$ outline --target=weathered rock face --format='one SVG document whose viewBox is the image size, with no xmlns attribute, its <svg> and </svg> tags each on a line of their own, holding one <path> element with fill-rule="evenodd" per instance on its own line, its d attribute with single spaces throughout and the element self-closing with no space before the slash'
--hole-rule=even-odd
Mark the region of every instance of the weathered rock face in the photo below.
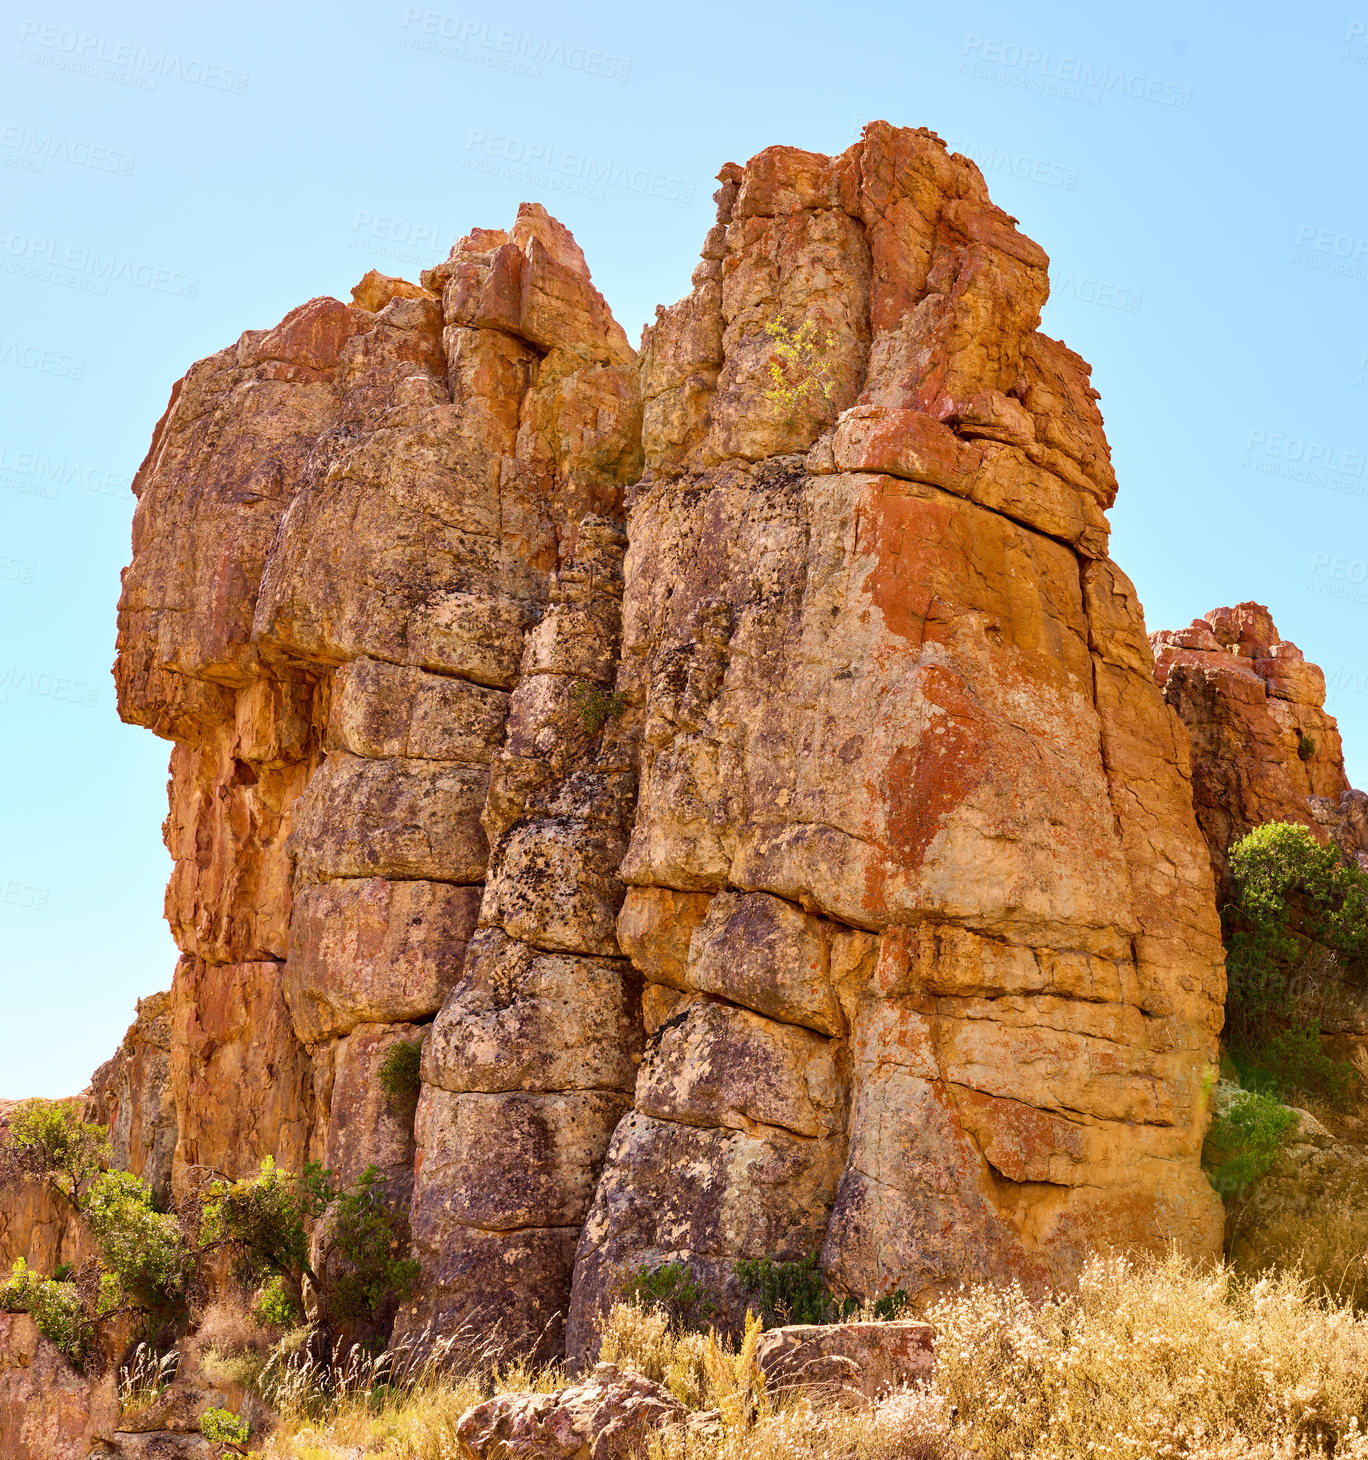
<svg viewBox="0 0 1368 1460">
<path fill-rule="evenodd" d="M 1305 825 L 1351 854 L 1368 853 L 1368 796 L 1349 787 L 1336 720 L 1324 711 L 1325 678 L 1318 666 L 1307 662 L 1295 643 L 1281 639 L 1267 607 L 1248 601 L 1231 608 L 1214 609 L 1185 629 L 1156 631 L 1150 636 L 1155 655 L 1155 679 L 1187 728 L 1191 745 L 1193 798 L 1198 821 L 1207 841 L 1220 893 L 1228 889 L 1227 855 L 1230 845 L 1258 825 L 1278 820 Z"/>
<path fill-rule="evenodd" d="M 1105 554 L 1114 475 L 1086 364 L 1036 328 L 1048 288 L 1046 255 L 989 202 L 980 173 L 931 134 L 875 124 L 837 159 L 780 147 L 727 168 L 691 295 L 658 315 L 636 360 L 566 230 L 532 205 L 509 232 L 476 229 L 418 286 L 369 274 L 349 305 L 318 299 L 195 367 L 177 388 L 143 467 L 116 669 L 122 714 L 173 739 L 168 916 L 183 953 L 170 1000 L 169 1074 L 177 1113 L 175 1173 L 322 1157 L 346 1172 L 376 1163 L 412 1201 L 412 1237 L 425 1277 L 398 1325 L 408 1336 L 495 1319 L 524 1346 L 592 1355 L 600 1315 L 634 1268 L 685 1260 L 728 1309 L 739 1258 L 821 1256 L 829 1281 L 866 1299 L 900 1288 L 919 1298 L 972 1275 L 1066 1280 L 1096 1244 L 1217 1247 L 1222 1213 L 1197 1164 L 1224 985 L 1209 861 L 1193 816 L 1184 726 L 1160 695 L 1134 589 Z M 425 1035 L 415 1127 L 375 1093 L 385 1048 Z"/>
<path fill-rule="evenodd" d="M 41 1335 L 29 1315 L 0 1313 L 0 1452 L 9 1460 L 82 1460 L 105 1449 L 96 1437 L 111 1437 L 117 1413 L 113 1376 L 92 1381 L 75 1372 L 52 1342 Z"/>
<path fill-rule="evenodd" d="M 571 236 L 538 206 L 525 205 L 511 233 L 477 229 L 419 286 L 368 274 L 349 305 L 320 298 L 195 367 L 177 387 L 138 478 L 133 562 L 124 576 L 117 669 L 121 714 L 175 740 L 166 838 L 175 862 L 166 915 L 183 952 L 170 997 L 169 1077 L 176 1107 L 176 1180 L 195 1165 L 244 1175 L 269 1154 L 289 1168 L 319 1157 L 348 1180 L 373 1163 L 404 1202 L 413 1189 L 413 1111 L 394 1110 L 379 1086 L 378 1065 L 395 1040 L 419 1038 L 459 976 L 478 917 L 490 850 L 482 815 L 529 629 L 552 598 L 578 604 L 572 582 L 554 588 L 580 537 L 580 520 L 604 521 L 620 561 L 622 489 L 639 474 L 639 415 L 633 353 L 596 291 Z"/>
<path fill-rule="evenodd" d="M 620 875 L 629 886 L 619 934 L 647 983 L 644 1005 L 664 1018 L 649 1043 L 631 1116 L 618 1126 L 579 1247 L 570 1320 L 571 1355 L 592 1353 L 596 1325 L 625 1272 L 685 1260 L 725 1294 L 737 1258 L 821 1256 L 828 1279 L 854 1294 L 929 1294 L 968 1275 L 1066 1279 L 1090 1245 L 1143 1242 L 1209 1251 L 1219 1239 L 1220 1208 L 1196 1165 L 1224 976 L 1205 850 L 1192 817 L 1183 728 L 1155 691 L 1139 602 L 1107 554 L 1105 516 L 1116 487 L 1086 364 L 1035 329 L 1047 291 L 1045 255 L 990 203 L 977 170 L 928 134 L 875 125 L 839 159 L 774 147 L 723 175 L 718 217 L 688 299 L 658 314 L 641 350 L 647 475 L 631 496 L 620 689 L 641 736 L 639 809 Z M 778 328 L 792 341 L 806 325 L 817 342 L 777 400 L 767 368 Z"/>
<path fill-rule="evenodd" d="M 115 1055 L 95 1072 L 86 1099 L 83 1120 L 108 1127 L 114 1166 L 143 1177 L 159 1202 L 165 1203 L 169 1196 L 177 1130 L 170 1061 L 172 1005 L 169 993 L 157 993 L 138 1001 L 137 1016 Z"/>
</svg>

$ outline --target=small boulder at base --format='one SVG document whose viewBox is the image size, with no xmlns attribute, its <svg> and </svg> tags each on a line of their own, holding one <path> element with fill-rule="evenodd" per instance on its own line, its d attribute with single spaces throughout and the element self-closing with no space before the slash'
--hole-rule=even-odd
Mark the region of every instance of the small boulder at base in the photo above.
<svg viewBox="0 0 1368 1460">
<path fill-rule="evenodd" d="M 855 1322 L 824 1325 L 794 1325 L 768 1330 L 757 1342 L 756 1357 L 771 1395 L 800 1389 L 820 1391 L 824 1396 L 852 1401 L 875 1400 L 907 1385 L 929 1381 L 934 1368 L 933 1331 L 929 1325 L 915 1321 Z"/>
<path fill-rule="evenodd" d="M 553 1394 L 519 1393 L 499 1395 L 468 1410 L 458 1423 L 457 1434 L 463 1460 L 606 1460 L 634 1460 L 645 1453 L 647 1434 L 662 1427 L 687 1425 L 691 1413 L 663 1387 L 613 1364 L 599 1363 L 587 1378 Z"/>
</svg>

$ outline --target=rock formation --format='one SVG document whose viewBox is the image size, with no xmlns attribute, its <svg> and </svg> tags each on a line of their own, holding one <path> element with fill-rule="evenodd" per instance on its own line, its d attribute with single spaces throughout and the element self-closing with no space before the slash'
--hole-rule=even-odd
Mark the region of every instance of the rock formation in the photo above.
<svg viewBox="0 0 1368 1460">
<path fill-rule="evenodd" d="M 166 1075 L 152 1077 L 151 1032 L 125 1048 L 97 1094 L 145 1171 L 160 1172 L 172 1122 L 129 1110 L 127 1092 L 171 1088 L 176 1191 L 202 1166 L 234 1174 L 317 1157 L 348 1175 L 374 1163 L 407 1202 L 424 1280 L 397 1325 L 409 1337 L 495 1319 L 527 1346 L 591 1359 L 603 1310 L 634 1270 L 682 1261 L 734 1316 L 738 1259 L 820 1257 L 838 1291 L 924 1298 L 969 1277 L 1065 1282 L 1098 1244 L 1216 1249 L 1222 1212 L 1198 1165 L 1225 982 L 1208 855 L 1193 815 L 1186 732 L 1159 692 L 1135 590 L 1105 554 L 1115 480 L 1087 364 L 1036 328 L 1048 288 L 1046 255 L 990 202 L 978 169 L 930 134 L 877 123 L 834 159 L 780 146 L 726 169 L 691 294 L 658 314 L 635 357 L 566 229 L 530 204 L 509 231 L 476 229 L 417 285 L 368 274 L 347 304 L 319 298 L 195 366 L 177 386 L 135 483 L 134 553 L 119 607 L 120 713 L 172 740 L 167 915 L 182 952 L 166 1012 Z M 386 1050 L 424 1039 L 416 1123 L 377 1089 Z"/>
<path fill-rule="evenodd" d="M 1228 890 L 1227 854 L 1232 843 L 1259 825 L 1277 820 L 1305 825 L 1352 856 L 1368 855 L 1368 795 L 1350 788 L 1336 720 L 1324 711 L 1325 677 L 1319 667 L 1306 661 L 1298 646 L 1281 638 L 1266 606 L 1247 602 L 1211 611 L 1184 630 L 1159 630 L 1149 636 L 1155 653 L 1155 679 L 1187 728 L 1191 749 L 1193 798 L 1197 819 L 1208 844 L 1219 893 Z"/>
</svg>

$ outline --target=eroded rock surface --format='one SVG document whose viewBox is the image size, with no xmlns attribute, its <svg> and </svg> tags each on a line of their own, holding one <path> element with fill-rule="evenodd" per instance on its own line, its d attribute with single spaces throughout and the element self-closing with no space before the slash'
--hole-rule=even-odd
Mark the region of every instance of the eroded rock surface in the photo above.
<svg viewBox="0 0 1368 1460">
<path fill-rule="evenodd" d="M 89 1455 L 105 1450 L 98 1437 L 111 1436 L 117 1412 L 113 1377 L 91 1380 L 77 1373 L 52 1342 L 40 1334 L 29 1315 L 0 1312 L 0 1453 L 8 1460 L 86 1460 Z"/>
<path fill-rule="evenodd" d="M 1229 888 L 1227 854 L 1232 843 L 1260 824 L 1279 820 L 1304 825 L 1353 856 L 1368 852 L 1368 796 L 1350 789 L 1336 720 L 1325 711 L 1325 674 L 1294 644 L 1281 638 L 1268 609 L 1254 601 L 1212 610 L 1185 629 L 1153 632 L 1156 680 L 1188 729 L 1191 746 L 1193 795 L 1197 818 L 1207 842 L 1220 891 Z"/>
<path fill-rule="evenodd" d="M 1105 515 L 1117 488 L 1086 364 L 1036 329 L 1047 292 L 1046 255 L 990 202 L 978 171 L 928 133 L 874 124 L 838 159 L 777 147 L 723 173 L 718 212 L 688 298 L 658 314 L 642 343 L 646 475 L 631 495 L 619 689 L 640 740 L 638 809 L 620 875 L 628 887 L 619 934 L 644 977 L 653 1024 L 632 1115 L 618 1127 L 579 1248 L 570 1323 L 571 1357 L 592 1355 L 598 1322 L 626 1273 L 684 1260 L 740 1315 L 732 1269 L 739 1258 L 821 1256 L 829 1281 L 864 1298 L 901 1288 L 920 1299 L 972 1274 L 1040 1284 L 1069 1277 L 1090 1245 L 1175 1242 L 1195 1254 L 1217 1245 L 1221 1210 L 1196 1164 L 1225 983 L 1205 848 L 1193 819 L 1183 728 L 1157 692 L 1140 607 L 1129 581 L 1107 558 Z M 794 339 L 806 324 L 817 343 L 788 375 L 788 399 L 776 399 L 769 368 L 777 329 Z"/>
<path fill-rule="evenodd" d="M 117 671 L 122 715 L 173 740 L 167 914 L 183 954 L 170 997 L 168 1071 L 177 1116 L 173 1187 L 198 1166 L 245 1174 L 264 1156 L 381 1169 L 410 1212 L 423 1280 L 397 1325 L 408 1338 L 492 1321 L 518 1346 L 591 1359 L 602 1314 L 634 1269 L 682 1260 L 736 1318 L 738 1259 L 820 1257 L 828 1282 L 865 1300 L 901 1288 L 918 1300 L 970 1276 L 1064 1282 L 1099 1244 L 1216 1250 L 1222 1213 L 1197 1164 L 1225 983 L 1208 852 L 1193 816 L 1186 729 L 1159 692 L 1135 590 L 1105 554 L 1115 480 L 1087 364 L 1038 330 L 1049 260 L 989 199 L 978 169 L 930 134 L 876 123 L 835 159 L 780 146 L 726 168 L 691 294 L 658 314 L 635 357 L 566 229 L 530 204 L 509 231 L 475 229 L 417 284 L 368 274 L 348 304 L 319 298 L 194 367 L 176 389 L 138 478 L 133 561 L 124 578 Z M 377 1094 L 379 1063 L 396 1040 L 424 1040 L 416 1116 Z"/>
</svg>

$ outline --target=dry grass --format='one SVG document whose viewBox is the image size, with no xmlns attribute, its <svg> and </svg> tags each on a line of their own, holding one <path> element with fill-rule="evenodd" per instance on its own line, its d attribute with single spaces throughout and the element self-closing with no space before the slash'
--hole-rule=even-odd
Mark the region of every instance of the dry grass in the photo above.
<svg viewBox="0 0 1368 1460">
<path fill-rule="evenodd" d="M 1368 1460 L 1368 1320 L 1289 1275 L 1242 1281 L 1227 1269 L 1196 1271 L 1176 1258 L 1143 1262 L 1109 1257 L 1090 1263 L 1076 1291 L 1039 1305 L 1015 1289 L 971 1288 L 942 1301 L 929 1314 L 938 1331 L 938 1371 L 933 1390 L 900 1393 L 866 1410 L 756 1404 L 754 1422 L 659 1435 L 651 1440 L 649 1460 L 1119 1460 L 1301 1460 L 1333 1454 L 1337 1460 Z M 430 1348 L 323 1367 L 300 1352 L 276 1365 L 274 1397 L 284 1416 L 277 1434 L 260 1446 L 263 1457 L 281 1460 L 457 1460 L 456 1425 L 467 1408 L 496 1392 L 557 1389 L 567 1381 L 559 1367 L 531 1370 L 501 1362 L 496 1345 L 448 1341 Z M 663 1315 L 622 1305 L 611 1314 L 601 1356 L 665 1384 L 692 1409 L 718 1406 L 705 1336 L 672 1333 Z"/>
<path fill-rule="evenodd" d="M 1077 1291 L 1039 1306 L 1017 1290 L 972 1289 L 939 1303 L 929 1314 L 937 1329 L 937 1389 L 959 1409 L 955 1435 L 987 1460 L 1191 1456 L 1206 1460 L 1313 1455 L 1368 1457 L 1368 1443 L 1360 1434 L 1368 1414 L 1368 1323 L 1347 1307 L 1315 1296 L 1307 1283 L 1286 1274 L 1244 1283 L 1223 1269 L 1200 1273 L 1176 1258 L 1142 1263 L 1120 1258 L 1096 1259 L 1086 1268 Z"/>
<path fill-rule="evenodd" d="M 461 1333 L 436 1341 L 399 1345 L 370 1357 L 355 1349 L 324 1362 L 301 1349 L 287 1355 L 278 1351 L 262 1375 L 260 1390 L 280 1416 L 280 1425 L 259 1452 L 267 1460 L 354 1460 L 359 1453 L 369 1460 L 455 1460 L 463 1454 L 456 1440 L 456 1425 L 466 1410 L 497 1392 L 552 1392 L 569 1382 L 560 1364 L 534 1367 L 506 1357 L 500 1338 Z"/>
</svg>

